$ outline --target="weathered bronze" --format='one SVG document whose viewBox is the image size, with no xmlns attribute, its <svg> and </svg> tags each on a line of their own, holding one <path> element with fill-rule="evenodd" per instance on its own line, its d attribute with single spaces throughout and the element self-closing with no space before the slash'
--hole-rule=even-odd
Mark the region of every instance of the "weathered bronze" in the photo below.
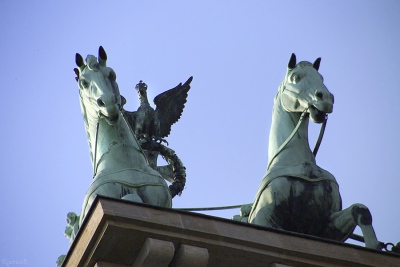
<svg viewBox="0 0 400 267">
<path fill-rule="evenodd" d="M 120 95 L 114 70 L 106 66 L 107 56 L 105 50 L 100 46 L 98 59 L 90 54 L 84 61 L 80 54 L 76 54 L 76 63 L 78 68 L 74 69 L 79 88 L 80 102 L 93 165 L 93 180 L 85 197 L 80 216 L 70 212 L 67 219 L 68 225 L 64 234 L 73 241 L 96 195 L 100 195 L 165 207 L 172 207 L 170 190 L 162 175 L 151 167 L 137 139 L 126 118 L 132 122 L 132 116 L 136 118 L 136 131 L 153 137 L 157 140 L 169 135 L 171 124 L 179 119 L 180 115 L 169 116 L 171 104 L 158 102 L 168 98 L 168 93 L 160 96 L 157 103 L 163 113 L 156 110 L 153 115 L 158 121 L 148 121 L 147 113 L 138 112 L 136 117 L 122 108 L 124 98 Z M 181 175 L 176 184 L 172 186 L 173 195 L 179 194 L 183 190 L 185 179 L 184 167 L 173 151 L 162 146 L 158 142 L 143 142 L 148 149 L 158 151 L 174 164 L 175 171 Z M 189 90 L 190 78 L 184 86 L 180 85 L 185 91 Z M 182 111 L 186 97 L 178 110 Z"/>
<path fill-rule="evenodd" d="M 166 141 L 162 138 L 169 136 L 171 130 L 171 126 L 179 120 L 183 111 L 190 88 L 190 84 L 193 78 L 191 76 L 184 84 L 180 83 L 176 87 L 162 93 L 154 98 L 154 102 L 157 108 L 154 110 L 149 103 L 147 95 L 147 86 L 144 82 L 140 81 L 136 86 L 140 102 L 140 106 L 136 112 L 125 111 L 124 114 L 127 120 L 132 127 L 138 140 L 144 139 L 158 141 Z"/>
<path fill-rule="evenodd" d="M 155 97 L 156 111 L 149 105 L 146 92 L 147 86 L 140 81 L 137 88 L 141 104 L 137 112 L 130 112 L 123 109 L 126 99 L 120 94 L 114 70 L 106 66 L 107 54 L 101 45 L 99 46 L 98 58 L 89 54 L 85 61 L 80 54 L 76 54 L 75 61 L 78 68 L 74 69 L 79 88 L 80 103 L 90 150 L 93 169 L 93 180 L 83 202 L 82 211 L 79 217 L 74 211 L 67 214 L 67 226 L 65 230 L 65 236 L 70 238 L 70 246 L 74 240 L 93 202 L 97 195 L 154 205 L 168 208 L 172 208 L 172 197 L 180 195 L 185 186 L 186 178 L 185 168 L 175 152 L 161 144 L 162 139 L 170 134 L 172 124 L 178 121 L 182 113 L 189 89 L 192 76 L 184 83 Z M 157 167 L 157 158 L 160 153 L 170 165 Z M 61 255 L 57 261 L 58 266 L 62 265 L 65 255 Z M 169 188 L 164 178 L 172 182 Z"/>
<path fill-rule="evenodd" d="M 357 225 L 361 228 L 367 248 L 382 249 L 372 226 L 372 216 L 367 207 L 361 204 L 354 204 L 346 209 L 342 210 L 342 203 L 338 185 L 334 176 L 316 164 L 315 156 L 310 149 L 308 141 L 308 127 L 309 117 L 313 122 L 320 123 L 325 122 L 326 114 L 332 112 L 333 108 L 334 98 L 324 85 L 322 76 L 318 73 L 320 58 L 312 64 L 304 61 L 296 64 L 296 57 L 292 53 L 285 78 L 284 78 L 275 97 L 269 141 L 269 160 L 266 174 L 262 180 L 253 204 L 251 210 L 247 206 L 242 209 L 242 220 L 254 224 L 307 234 L 340 241 L 346 240 Z"/>
<path fill-rule="evenodd" d="M 161 173 L 164 178 L 172 183 L 169 187 L 172 197 L 180 195 L 184 188 L 186 181 L 186 174 L 184 165 L 173 150 L 164 146 L 161 142 L 169 143 L 164 138 L 170 134 L 171 126 L 179 120 L 181 116 L 186 103 L 191 81 L 194 77 L 190 77 L 184 84 L 180 83 L 175 87 L 158 95 L 153 99 L 156 106 L 155 110 L 149 103 L 147 95 L 147 85 L 141 81 L 136 85 L 136 88 L 140 102 L 140 106 L 137 111 L 131 112 L 123 109 L 123 113 L 126 120 L 134 131 L 136 137 L 144 151 L 151 167 Z M 170 165 L 162 166 L 157 166 L 157 158 L 160 153 Z M 124 98 L 122 105 L 127 101 Z"/>
</svg>

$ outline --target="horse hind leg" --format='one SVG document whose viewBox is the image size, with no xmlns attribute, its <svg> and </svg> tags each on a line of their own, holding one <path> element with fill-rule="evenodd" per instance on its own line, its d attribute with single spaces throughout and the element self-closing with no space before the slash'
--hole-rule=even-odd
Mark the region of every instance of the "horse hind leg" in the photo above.
<svg viewBox="0 0 400 267">
<path fill-rule="evenodd" d="M 167 186 L 159 185 L 150 185 L 146 186 L 143 186 L 139 188 L 138 189 L 138 195 L 142 198 L 143 202 L 152 205 L 170 208 L 172 207 L 172 199 L 169 190 Z"/>
<path fill-rule="evenodd" d="M 157 206 L 166 207 L 170 208 L 172 205 L 171 200 L 171 196 L 169 193 L 168 187 L 163 186 L 145 185 L 147 186 L 142 186 L 135 188 L 131 188 L 123 187 L 121 199 L 127 200 L 129 201 L 143 203 Z"/>
<path fill-rule="evenodd" d="M 123 196 L 121 199 L 130 201 L 134 202 L 143 203 L 143 201 L 141 197 L 137 194 L 133 193 L 134 194 L 128 194 Z"/>
<path fill-rule="evenodd" d="M 359 204 L 352 204 L 349 208 L 336 212 L 331 215 L 329 219 L 329 223 L 326 231 L 323 237 L 336 240 L 345 241 L 348 237 L 354 230 L 356 226 L 359 226 L 361 230 L 364 237 L 366 247 L 369 248 L 381 250 L 382 248 L 377 238 L 374 230 L 372 226 L 372 216 L 369 210 L 365 205 Z"/>
</svg>

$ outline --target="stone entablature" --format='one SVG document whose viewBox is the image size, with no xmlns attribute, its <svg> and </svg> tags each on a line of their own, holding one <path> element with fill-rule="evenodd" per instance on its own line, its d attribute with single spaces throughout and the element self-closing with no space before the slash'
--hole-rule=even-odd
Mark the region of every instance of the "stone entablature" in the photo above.
<svg viewBox="0 0 400 267">
<path fill-rule="evenodd" d="M 98 197 L 95 201 L 65 259 L 63 266 L 86 266 L 109 267 L 144 266 L 188 266 L 192 267 L 209 266 L 227 266 L 231 267 L 240 266 L 265 266 L 278 267 L 291 266 L 295 267 L 306 266 L 364 266 L 389 267 L 400 266 L 400 256 L 392 253 L 382 252 L 353 245 L 340 243 L 298 234 L 279 231 L 210 216 L 135 203 L 102 197 Z"/>
</svg>

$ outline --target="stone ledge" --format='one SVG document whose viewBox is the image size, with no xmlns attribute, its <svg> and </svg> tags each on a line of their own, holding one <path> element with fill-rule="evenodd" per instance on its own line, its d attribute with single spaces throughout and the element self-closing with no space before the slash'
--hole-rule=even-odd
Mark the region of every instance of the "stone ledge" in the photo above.
<svg viewBox="0 0 400 267">
<path fill-rule="evenodd" d="M 158 244 L 169 244 L 167 255 L 163 255 L 168 263 L 164 266 L 185 266 L 178 263 L 193 262 L 194 255 L 201 254 L 200 258 L 194 261 L 203 266 L 291 266 L 295 267 L 306 266 L 400 266 L 400 257 L 395 254 L 376 251 L 360 247 L 298 234 L 270 229 L 205 215 L 157 207 L 102 197 L 98 197 L 94 203 L 68 253 L 62 266 L 131 266 L 140 260 L 141 251 L 144 247 L 149 249 L 148 240 L 152 240 Z M 160 248 L 158 247 L 152 253 Z"/>
</svg>

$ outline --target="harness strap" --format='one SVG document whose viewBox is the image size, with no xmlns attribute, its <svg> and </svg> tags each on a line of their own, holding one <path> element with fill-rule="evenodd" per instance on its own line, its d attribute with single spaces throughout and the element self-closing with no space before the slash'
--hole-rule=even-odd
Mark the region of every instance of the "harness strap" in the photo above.
<svg viewBox="0 0 400 267">
<path fill-rule="evenodd" d="M 101 116 L 103 116 L 103 115 L 99 109 L 98 111 L 98 120 L 96 125 L 95 144 L 94 150 L 93 169 L 93 178 L 96 176 L 97 172 L 97 148 L 98 138 L 99 128 Z M 122 117 L 125 123 L 129 129 L 132 134 L 133 137 L 136 141 L 138 145 L 139 149 L 145 158 L 146 161 L 149 166 L 149 162 L 147 158 L 134 133 L 131 127 L 126 120 L 125 117 L 122 112 L 122 108 L 120 108 L 120 114 Z"/>
<path fill-rule="evenodd" d="M 321 124 L 321 128 L 319 136 L 316 143 L 315 147 L 313 151 L 314 157 L 316 157 L 318 151 L 321 143 L 322 141 L 326 126 L 328 118 L 328 115 L 326 115 L 325 119 L 322 125 Z"/>
<path fill-rule="evenodd" d="M 270 166 L 271 165 L 273 161 L 278 155 L 286 146 L 291 140 L 292 139 L 299 128 L 305 116 L 308 109 L 307 107 L 302 113 L 298 122 L 296 126 L 292 132 L 282 145 L 280 146 L 275 154 L 269 162 L 268 167 L 267 165 L 267 170 L 269 170 Z M 325 131 L 328 118 L 328 115 L 326 115 L 325 119 L 321 127 L 320 133 L 315 146 L 313 152 L 314 157 L 316 157 L 318 151 L 323 138 L 323 136 Z"/>
<path fill-rule="evenodd" d="M 302 113 L 298 122 L 296 126 L 292 132 L 282 145 L 280 146 L 275 154 L 271 159 L 269 162 L 268 167 L 267 165 L 267 170 L 269 170 L 270 166 L 271 165 L 273 161 L 278 155 L 286 146 L 289 143 L 296 133 L 301 124 L 301 123 L 304 119 L 306 112 L 308 109 L 307 107 Z"/>
<path fill-rule="evenodd" d="M 138 145 L 139 149 L 143 155 L 147 163 L 147 165 L 150 165 L 148 158 L 147 158 L 145 153 L 136 137 L 136 136 L 132 128 L 127 121 L 122 111 L 122 107 L 120 107 L 120 114 L 126 125 L 130 131 L 133 137 Z"/>
<path fill-rule="evenodd" d="M 229 206 L 225 206 L 209 207 L 191 208 L 173 208 L 177 210 L 188 211 L 203 211 L 218 210 L 222 210 L 233 209 L 240 208 L 245 205 L 251 205 L 254 203 L 250 203 L 246 204 L 234 205 Z"/>
<path fill-rule="evenodd" d="M 98 120 L 96 126 L 95 143 L 94 151 L 93 168 L 93 179 L 96 175 L 97 171 L 97 151 L 98 135 L 99 129 L 100 119 L 102 115 L 101 111 L 99 109 L 98 114 Z"/>
</svg>

